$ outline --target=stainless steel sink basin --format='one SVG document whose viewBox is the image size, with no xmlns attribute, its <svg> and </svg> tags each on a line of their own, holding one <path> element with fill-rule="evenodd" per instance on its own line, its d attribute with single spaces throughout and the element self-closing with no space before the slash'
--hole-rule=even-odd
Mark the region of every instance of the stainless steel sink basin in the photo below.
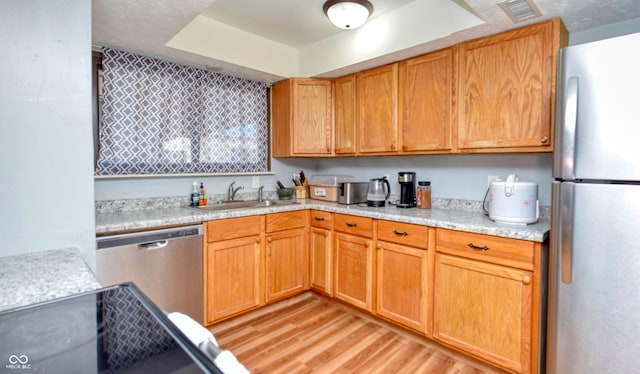
<svg viewBox="0 0 640 374">
<path fill-rule="evenodd" d="M 219 202 L 211 204 L 204 206 L 196 206 L 197 209 L 217 211 L 218 210 L 238 209 L 245 208 L 270 207 L 268 206 L 287 205 L 294 204 L 298 203 L 294 200 L 264 200 L 262 201 L 227 201 Z"/>
</svg>

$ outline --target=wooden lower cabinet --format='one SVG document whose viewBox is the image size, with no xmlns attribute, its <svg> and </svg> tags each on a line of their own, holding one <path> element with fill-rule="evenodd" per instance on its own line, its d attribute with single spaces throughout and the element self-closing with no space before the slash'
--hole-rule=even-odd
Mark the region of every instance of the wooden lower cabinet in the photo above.
<svg viewBox="0 0 640 374">
<path fill-rule="evenodd" d="M 301 292 L 309 288 L 308 271 L 308 263 L 306 230 L 303 228 L 294 229 L 266 234 L 266 303 L 288 297 Z"/>
<path fill-rule="evenodd" d="M 373 239 L 337 232 L 335 236 L 334 265 L 335 272 L 334 277 L 334 297 L 368 311 L 372 311 L 373 299 Z"/>
<path fill-rule="evenodd" d="M 377 242 L 377 292 L 376 313 L 393 321 L 427 335 L 428 299 L 428 263 L 427 250 L 401 245 L 384 242 Z"/>
<path fill-rule="evenodd" d="M 444 254 L 437 253 L 435 257 L 434 300 L 434 338 L 442 343 L 456 348 L 507 370 L 519 373 L 529 373 L 531 365 L 532 307 L 533 299 L 532 272 Z"/>
<path fill-rule="evenodd" d="M 205 287 L 206 323 L 210 324 L 221 319 L 249 310 L 261 304 L 262 296 L 261 238 L 258 234 L 253 236 L 208 243 L 206 247 L 205 278 Z"/>
<path fill-rule="evenodd" d="M 310 236 L 309 247 L 311 259 L 310 270 L 310 285 L 313 289 L 329 295 L 332 293 L 331 271 L 332 257 L 332 232 L 326 229 L 311 227 L 310 232 Z"/>
</svg>

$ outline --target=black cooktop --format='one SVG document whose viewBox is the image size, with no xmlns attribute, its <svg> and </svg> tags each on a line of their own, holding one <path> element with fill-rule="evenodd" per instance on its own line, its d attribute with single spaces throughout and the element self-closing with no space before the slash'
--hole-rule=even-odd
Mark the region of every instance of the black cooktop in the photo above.
<svg viewBox="0 0 640 374">
<path fill-rule="evenodd" d="M 62 373 L 222 373 L 146 296 L 131 283 L 120 285 L 6 311 L 0 313 L 0 372 Z"/>
</svg>

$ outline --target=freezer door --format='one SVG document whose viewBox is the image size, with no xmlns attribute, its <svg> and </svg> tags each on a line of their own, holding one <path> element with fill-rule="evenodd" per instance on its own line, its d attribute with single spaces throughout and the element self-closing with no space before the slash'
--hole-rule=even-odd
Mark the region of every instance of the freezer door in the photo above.
<svg viewBox="0 0 640 374">
<path fill-rule="evenodd" d="M 640 148 L 637 141 L 640 136 L 640 75 L 637 70 L 640 65 L 640 33 L 590 43 L 568 47 L 560 51 L 560 66 L 558 70 L 558 85 L 555 150 L 554 178 L 567 180 L 580 179 L 634 181 L 640 181 Z"/>
<path fill-rule="evenodd" d="M 616 373 L 637 373 L 640 363 L 640 243 L 637 236 L 640 225 L 640 185 L 580 184 L 555 182 L 553 186 L 553 219 L 550 269 L 549 309 L 547 339 L 547 373 L 553 374 Z"/>
</svg>

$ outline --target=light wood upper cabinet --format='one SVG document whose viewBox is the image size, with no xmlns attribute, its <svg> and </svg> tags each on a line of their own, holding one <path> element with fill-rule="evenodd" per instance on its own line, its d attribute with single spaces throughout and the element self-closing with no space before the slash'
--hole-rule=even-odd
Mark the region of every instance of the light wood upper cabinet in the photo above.
<svg viewBox="0 0 640 374">
<path fill-rule="evenodd" d="M 461 151 L 486 152 L 524 152 L 528 151 L 549 152 L 553 150 L 553 137 L 555 102 L 556 55 L 559 47 L 566 44 L 566 30 L 558 18 L 550 21 L 505 32 L 492 36 L 459 44 L 459 75 L 457 148 Z"/>
<path fill-rule="evenodd" d="M 332 154 L 333 150 L 332 93 L 332 84 L 330 80 L 318 79 L 294 78 L 275 83 L 272 87 L 272 153 L 274 157 L 309 156 L 327 156 Z"/>
<path fill-rule="evenodd" d="M 450 48 L 404 61 L 399 64 L 399 102 L 400 126 L 402 137 L 402 151 L 406 153 L 424 153 L 449 151 L 451 147 L 452 132 L 455 118 L 454 106 L 455 60 L 455 48 Z"/>
<path fill-rule="evenodd" d="M 356 152 L 356 129 L 357 125 L 356 92 L 356 75 L 352 74 L 334 80 L 334 115 L 335 137 L 335 155 L 354 155 Z"/>
<path fill-rule="evenodd" d="M 398 129 L 398 64 L 396 63 L 364 71 L 357 74 L 357 106 L 358 110 L 357 117 L 358 126 L 357 130 L 358 144 L 358 154 L 374 154 L 395 153 L 399 150 Z"/>
</svg>

